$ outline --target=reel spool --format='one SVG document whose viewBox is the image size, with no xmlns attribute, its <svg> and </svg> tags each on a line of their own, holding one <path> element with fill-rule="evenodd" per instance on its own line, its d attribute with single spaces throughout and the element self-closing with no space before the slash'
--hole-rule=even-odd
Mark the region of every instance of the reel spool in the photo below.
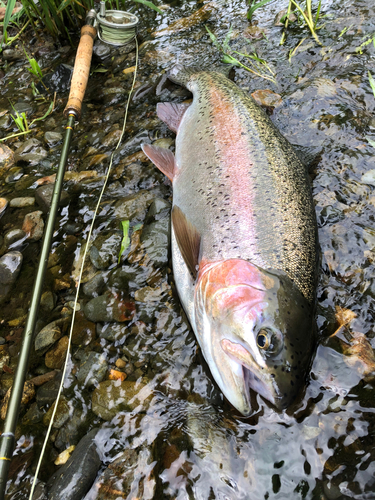
<svg viewBox="0 0 375 500">
<path fill-rule="evenodd" d="M 96 15 L 98 31 L 98 36 L 100 40 L 111 45 L 120 46 L 124 45 L 132 41 L 136 36 L 136 27 L 139 22 L 139 18 L 135 15 L 126 11 L 114 10 L 106 10 L 104 1 L 101 1 L 100 6 L 100 13 Z"/>
</svg>

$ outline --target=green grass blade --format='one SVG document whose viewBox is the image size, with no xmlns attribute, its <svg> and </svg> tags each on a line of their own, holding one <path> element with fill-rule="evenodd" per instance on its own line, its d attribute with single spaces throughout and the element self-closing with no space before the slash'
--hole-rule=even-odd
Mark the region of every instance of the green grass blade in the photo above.
<svg viewBox="0 0 375 500">
<path fill-rule="evenodd" d="M 12 12 L 14 8 L 16 1 L 17 0 L 8 0 L 8 3 L 6 8 L 5 15 L 3 23 L 3 34 L 0 47 L 0 51 L 2 50 L 1 47 L 4 41 L 6 34 L 6 32 L 9 22 L 11 18 Z"/>
<path fill-rule="evenodd" d="M 261 7 L 273 0 L 262 0 L 259 2 L 251 5 L 248 10 L 247 15 L 248 20 L 251 21 L 253 15 L 256 10 Z"/>
<path fill-rule="evenodd" d="M 318 8 L 317 10 L 314 26 L 314 28 L 316 28 L 318 20 L 319 20 L 319 18 L 321 7 L 321 0 L 319 0 Z"/>
<path fill-rule="evenodd" d="M 51 101 L 50 105 L 46 113 L 41 117 L 35 119 L 30 123 L 32 124 L 38 121 L 40 121 L 44 119 L 51 113 L 53 109 L 54 103 L 55 102 Z"/>
<path fill-rule="evenodd" d="M 121 244 L 121 246 L 118 258 L 118 264 L 120 264 L 121 258 L 121 257 L 124 252 L 128 247 L 130 243 L 129 232 L 129 220 L 124 220 L 126 221 L 121 221 L 123 233 L 123 238 Z"/>
<path fill-rule="evenodd" d="M 375 81 L 370 72 L 369 70 L 368 72 L 369 82 L 371 86 L 374 96 L 375 98 Z"/>
<path fill-rule="evenodd" d="M 205 24 L 205 28 L 209 35 L 212 42 L 217 49 L 218 47 L 218 50 L 223 51 L 223 49 L 219 43 L 218 44 L 217 38 L 210 30 Z"/>
<path fill-rule="evenodd" d="M 134 1 L 138 3 L 139 3 L 143 4 L 161 14 L 163 14 L 163 11 L 155 5 L 150 1 L 146 0 L 132 0 Z"/>
</svg>

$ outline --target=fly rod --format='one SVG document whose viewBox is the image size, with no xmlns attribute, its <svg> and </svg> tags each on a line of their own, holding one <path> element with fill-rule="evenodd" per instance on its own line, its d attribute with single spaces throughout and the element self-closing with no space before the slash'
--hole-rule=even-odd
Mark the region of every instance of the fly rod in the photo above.
<svg viewBox="0 0 375 500">
<path fill-rule="evenodd" d="M 90 10 L 86 17 L 85 24 L 81 30 L 81 36 L 75 62 L 68 102 L 63 115 L 68 119 L 53 193 L 37 271 L 32 292 L 30 307 L 24 331 L 18 364 L 16 370 L 5 420 L 3 432 L 0 437 L 0 500 L 4 500 L 8 474 L 15 443 L 15 433 L 30 355 L 43 285 L 55 224 L 69 150 L 75 121 L 80 119 L 82 103 L 88 80 L 92 55 L 93 43 L 96 36 L 96 29 L 94 25 L 96 14 L 95 10 Z"/>
</svg>

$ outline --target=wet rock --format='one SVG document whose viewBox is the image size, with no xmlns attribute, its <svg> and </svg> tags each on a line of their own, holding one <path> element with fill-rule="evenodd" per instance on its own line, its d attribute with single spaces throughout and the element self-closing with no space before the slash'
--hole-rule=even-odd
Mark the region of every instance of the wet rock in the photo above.
<svg viewBox="0 0 375 500">
<path fill-rule="evenodd" d="M 72 344 L 75 345 L 81 345 L 79 346 L 87 345 L 93 340 L 94 340 L 96 336 L 95 331 L 95 323 L 92 322 L 86 319 L 83 312 L 80 311 L 76 313 L 74 325 L 72 335 Z"/>
<path fill-rule="evenodd" d="M 68 90 L 70 86 L 70 82 L 73 70 L 73 67 L 65 64 L 60 64 L 53 73 L 47 75 L 43 77 L 43 81 L 45 85 L 50 91 L 55 92 L 64 92 Z M 40 93 L 45 93 L 45 89 L 41 83 L 38 83 L 36 86 Z"/>
<path fill-rule="evenodd" d="M 87 418 L 87 412 L 84 413 L 81 409 L 75 408 L 70 418 L 66 423 L 60 430 L 56 438 L 55 442 L 55 446 L 59 449 L 63 449 L 71 445 L 76 445 L 79 441 L 81 435 L 82 437 L 82 430 L 83 426 L 85 426 Z"/>
<path fill-rule="evenodd" d="M 109 380 L 118 380 L 123 381 L 127 378 L 127 374 L 121 371 L 111 369 L 108 376 Z"/>
<path fill-rule="evenodd" d="M 12 251 L 7 253 L 0 258 L 0 304 L 4 301 L 9 291 L 16 280 L 20 271 L 22 264 L 23 257 L 21 253 L 17 251 Z"/>
<path fill-rule="evenodd" d="M 61 377 L 57 377 L 44 384 L 37 389 L 36 398 L 37 403 L 39 408 L 46 407 L 44 406 L 50 405 L 56 400 L 59 388 L 60 382 Z"/>
<path fill-rule="evenodd" d="M 122 322 L 129 321 L 133 317 L 135 309 L 134 302 L 127 299 L 120 299 L 110 293 L 106 293 L 106 294 L 96 297 L 89 301 L 84 308 L 84 312 L 88 320 L 95 322 L 102 322 L 113 321 Z"/>
<path fill-rule="evenodd" d="M 115 417 L 119 412 L 124 411 L 128 412 L 132 411 L 140 405 L 140 404 L 147 405 L 146 399 L 149 395 L 149 391 L 141 391 L 146 387 L 145 384 L 138 382 L 133 382 L 126 380 L 122 382 L 109 380 L 100 383 L 93 393 L 92 398 L 92 411 L 101 418 L 108 421 Z"/>
<path fill-rule="evenodd" d="M 273 92 L 270 90 L 266 89 L 264 90 L 258 90 L 251 94 L 254 99 L 260 106 L 273 109 L 273 108 L 278 107 L 282 105 L 282 100 L 280 95 Z"/>
<path fill-rule="evenodd" d="M 60 327 L 61 325 L 61 320 L 56 320 L 43 328 L 37 335 L 35 339 L 35 350 L 38 355 L 42 355 L 48 351 L 63 335 Z"/>
<path fill-rule="evenodd" d="M 14 108 L 19 114 L 24 113 L 28 115 L 32 114 L 34 110 L 32 106 L 29 102 L 24 101 L 20 101 L 14 104 Z"/>
<path fill-rule="evenodd" d="M 52 427 L 56 429 L 60 429 L 70 418 L 70 410 L 68 402 L 66 398 L 62 395 L 61 395 L 58 402 L 56 411 Z M 56 402 L 49 408 L 49 409 L 43 418 L 43 424 L 47 427 L 50 423 Z"/>
<path fill-rule="evenodd" d="M 148 256 L 157 267 L 162 267 L 168 264 L 169 257 L 170 237 L 170 223 L 169 210 L 163 218 L 144 226 L 141 236 L 141 241 Z"/>
<path fill-rule="evenodd" d="M 6 209 L 8 205 L 8 200 L 4 198 L 0 198 L 0 218 Z"/>
<path fill-rule="evenodd" d="M 108 364 L 102 354 L 94 352 L 88 352 L 83 355 L 79 369 L 77 375 L 77 379 L 82 386 L 89 387 L 96 386 L 104 380 L 108 368 Z"/>
<path fill-rule="evenodd" d="M 96 445 L 94 440 L 98 429 L 94 429 L 81 439 L 67 463 L 61 467 L 53 484 L 49 491 L 49 500 L 75 500 L 82 499 L 90 488 L 94 481 L 101 464 Z"/>
<path fill-rule="evenodd" d="M 33 206 L 35 203 L 35 198 L 33 197 L 17 197 L 19 198 L 14 198 L 9 202 L 9 206 L 13 208 L 22 208 L 30 206 Z"/>
<path fill-rule="evenodd" d="M 9 231 L 4 235 L 4 245 L 9 249 L 15 249 L 22 245 L 22 244 L 25 240 L 27 237 L 26 233 L 23 230 L 19 229 L 13 229 Z"/>
<path fill-rule="evenodd" d="M 62 134 L 57 132 L 53 132 L 47 131 L 44 136 L 44 139 L 46 143 L 49 147 L 52 147 L 56 145 L 62 141 L 63 140 L 63 136 Z"/>
<path fill-rule="evenodd" d="M 375 186 L 375 169 L 367 171 L 361 178 L 362 183 L 367 184 L 373 186 Z"/>
<path fill-rule="evenodd" d="M 35 139 L 29 139 L 18 148 L 15 152 L 14 158 L 15 162 L 22 161 L 30 163 L 32 165 L 36 165 L 42 160 L 48 156 L 47 152 L 42 146 L 39 140 Z"/>
<path fill-rule="evenodd" d="M 126 265 L 122 265 L 122 267 L 116 269 L 111 272 L 109 276 L 108 283 L 108 287 L 116 291 L 124 291 L 137 289 L 145 285 L 147 280 L 148 275 L 147 270 L 142 270 L 135 267 L 130 266 Z"/>
<path fill-rule="evenodd" d="M 264 28 L 262 28 L 256 25 L 251 25 L 245 29 L 243 33 L 243 36 L 251 40 L 259 40 L 266 37 Z"/>
<path fill-rule="evenodd" d="M 118 260 L 118 256 L 120 251 L 121 246 L 122 236 L 120 233 L 103 233 L 98 236 L 95 240 L 90 248 L 89 254 L 91 262 L 96 268 L 101 269 L 105 269 L 112 265 L 116 264 Z"/>
<path fill-rule="evenodd" d="M 96 40 L 96 41 L 93 48 L 93 54 L 101 61 L 105 60 L 111 53 L 111 50 L 108 44 L 105 43 L 98 40 Z"/>
<path fill-rule="evenodd" d="M 136 301 L 146 303 L 155 302 L 159 302 L 164 295 L 167 290 L 169 290 L 169 285 L 164 282 L 161 287 L 153 288 L 148 286 L 136 291 L 134 295 Z"/>
<path fill-rule="evenodd" d="M 24 174 L 24 172 L 22 168 L 20 167 L 13 167 L 9 170 L 8 174 L 5 179 L 5 182 L 9 184 L 13 183 L 20 179 Z"/>
<path fill-rule="evenodd" d="M 56 298 L 54 294 L 50 291 L 47 291 L 42 294 L 41 299 L 40 305 L 41 309 L 47 312 L 49 312 L 53 310 L 55 306 Z"/>
<path fill-rule="evenodd" d="M 23 393 L 22 395 L 21 404 L 25 405 L 34 398 L 35 394 L 35 388 L 33 383 L 26 381 L 24 385 Z M 0 414 L 1 419 L 5 419 L 9 401 L 11 392 L 11 387 L 7 392 L 4 398 L 1 409 Z"/>
<path fill-rule="evenodd" d="M 102 326 L 99 322 L 97 325 L 97 332 L 98 336 L 107 340 L 111 342 L 116 342 L 114 341 L 125 339 L 127 333 L 128 327 L 125 325 L 117 323 L 107 323 Z"/>
<path fill-rule="evenodd" d="M 40 423 L 43 419 L 44 414 L 38 407 L 38 405 L 35 401 L 29 408 L 22 420 L 22 423 L 26 425 L 30 425 Z"/>
<path fill-rule="evenodd" d="M 14 162 L 14 154 L 12 150 L 7 146 L 3 144 L 0 144 L 0 168 L 6 167 L 10 167 Z"/>
<path fill-rule="evenodd" d="M 188 17 L 180 19 L 170 24 L 168 28 L 163 29 L 153 33 L 152 34 L 153 37 L 158 37 L 174 33 L 177 33 L 191 28 L 195 26 L 208 20 L 216 6 L 214 2 L 210 2 L 205 4 L 205 5 Z"/>
<path fill-rule="evenodd" d="M 140 190 L 139 192 L 128 196 L 121 199 L 116 202 L 114 208 L 115 216 L 121 220 L 132 220 L 133 223 L 135 219 L 140 220 L 144 218 L 147 209 L 150 205 L 155 195 L 151 192 L 147 190 Z"/>
<path fill-rule="evenodd" d="M 174 141 L 173 139 L 166 137 L 168 138 L 162 138 L 158 139 L 151 144 L 154 146 L 161 147 L 167 149 L 171 146 L 173 145 Z"/>
<path fill-rule="evenodd" d="M 105 283 L 105 278 L 102 272 L 97 274 L 93 278 L 83 285 L 83 291 L 86 296 L 93 298 L 99 296 L 103 291 Z"/>
<path fill-rule="evenodd" d="M 124 369 L 126 367 L 127 363 L 124 359 L 120 358 L 118 359 L 117 359 L 115 363 L 116 367 L 120 369 Z"/>
<path fill-rule="evenodd" d="M 282 23 L 281 20 L 287 13 L 287 9 L 283 9 L 278 13 L 277 14 L 274 20 L 274 26 L 276 26 L 283 27 L 285 22 L 285 20 L 284 19 Z M 296 21 L 297 19 L 296 15 L 292 12 L 291 12 L 289 16 L 289 22 L 291 23 Z"/>
<path fill-rule="evenodd" d="M 45 360 L 45 365 L 49 368 L 55 369 L 59 369 L 62 367 L 65 360 L 66 354 L 68 347 L 68 342 L 69 340 L 67 336 L 63 336 L 59 341 L 56 347 L 52 348 L 51 350 L 46 353 Z"/>
<path fill-rule="evenodd" d="M 63 465 L 67 462 L 75 448 L 75 445 L 71 445 L 71 446 L 59 454 L 57 458 L 54 462 L 55 465 Z"/>
<path fill-rule="evenodd" d="M 12 120 L 10 115 L 5 115 L 0 118 L 0 129 L 6 130 L 7 129 L 13 124 L 13 120 Z M 1 166 L 1 160 L 0 162 L 0 168 Z M 0 150 L 2 149 L 0 145 Z"/>
<path fill-rule="evenodd" d="M 23 223 L 22 229 L 27 235 L 28 241 L 37 241 L 41 239 L 43 235 L 44 229 L 44 221 L 42 217 L 43 213 L 42 211 L 37 211 L 29 213 L 25 217 Z"/>
<path fill-rule="evenodd" d="M 26 56 L 25 55 L 22 51 L 11 49 L 7 49 L 2 52 L 2 58 L 7 61 L 15 61 L 23 59 L 25 59 Z"/>
<path fill-rule="evenodd" d="M 115 129 L 104 137 L 102 144 L 102 147 L 110 149 L 117 145 L 118 142 L 122 134 L 122 130 L 120 129 Z"/>
<path fill-rule="evenodd" d="M 44 384 L 54 379 L 58 372 L 57 370 L 52 370 L 54 371 L 47 372 L 37 376 L 30 379 L 30 382 L 33 382 L 35 386 L 39 386 Z M 44 367 L 39 367 L 42 368 Z"/>
<path fill-rule="evenodd" d="M 50 207 L 53 193 L 54 189 L 54 184 L 49 184 L 47 185 L 38 187 L 35 192 L 35 198 L 42 211 L 46 214 L 48 212 Z M 70 198 L 67 192 L 63 190 L 60 199 L 59 206 L 65 206 L 69 204 Z"/>
</svg>

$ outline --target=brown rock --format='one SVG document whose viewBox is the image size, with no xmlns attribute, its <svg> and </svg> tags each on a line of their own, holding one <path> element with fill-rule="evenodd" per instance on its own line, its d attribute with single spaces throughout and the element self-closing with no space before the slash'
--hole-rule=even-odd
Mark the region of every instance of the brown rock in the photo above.
<svg viewBox="0 0 375 500">
<path fill-rule="evenodd" d="M 63 365 L 68 347 L 69 340 L 68 336 L 64 336 L 59 340 L 58 344 L 47 352 L 45 358 L 45 364 L 48 368 L 55 369 L 60 369 Z"/>
<path fill-rule="evenodd" d="M 122 133 L 122 129 L 116 129 L 109 133 L 105 136 L 102 142 L 102 146 L 104 147 L 111 148 L 117 145 L 118 142 L 121 137 Z"/>
<path fill-rule="evenodd" d="M 30 381 L 26 381 L 24 385 L 23 396 L 22 394 L 21 404 L 26 404 L 34 398 L 35 394 L 35 389 L 34 384 Z M 12 387 L 11 389 L 10 387 L 4 398 L 0 413 L 0 417 L 4 420 L 5 419 L 9 401 Z"/>
<path fill-rule="evenodd" d="M 199 24 L 208 20 L 216 6 L 214 2 L 209 2 L 204 5 L 198 10 L 194 12 L 191 16 L 184 18 L 179 19 L 171 24 L 168 28 L 152 33 L 151 37 L 158 37 L 187 30 Z"/>
<path fill-rule="evenodd" d="M 120 358 L 116 360 L 115 364 L 117 368 L 121 369 L 125 368 L 127 364 L 126 361 Z"/>
<path fill-rule="evenodd" d="M 0 198 L 0 217 L 3 212 L 4 212 L 7 207 L 9 202 L 8 201 L 8 200 L 4 198 Z"/>
<path fill-rule="evenodd" d="M 272 108 L 278 107 L 282 105 L 282 100 L 280 95 L 266 89 L 267 90 L 258 90 L 251 94 L 251 95 L 257 103 L 258 104 L 263 107 L 270 108 L 274 109 Z"/>
<path fill-rule="evenodd" d="M 117 370 L 111 369 L 109 373 L 109 380 L 119 380 L 124 381 L 127 377 L 127 375 L 123 372 Z"/>
<path fill-rule="evenodd" d="M 59 399 L 56 411 L 53 422 L 52 427 L 56 429 L 60 429 L 70 418 L 70 410 L 68 402 L 62 394 Z M 45 426 L 49 426 L 52 416 L 56 403 L 56 401 L 49 409 L 43 418 L 43 423 Z"/>
<path fill-rule="evenodd" d="M 81 311 L 76 313 L 74 325 L 72 335 L 72 345 L 87 345 L 96 338 L 95 327 L 95 323 L 91 322 L 92 321 L 87 320 L 83 312 Z"/>
<path fill-rule="evenodd" d="M 10 167 L 14 162 L 14 152 L 7 146 L 3 144 L 0 144 L 0 168 L 6 167 Z"/>
<path fill-rule="evenodd" d="M 58 372 L 55 370 L 52 371 L 44 374 L 33 378 L 28 381 L 32 383 L 36 386 L 39 386 L 51 380 L 55 377 Z"/>
<path fill-rule="evenodd" d="M 264 38 L 266 36 L 265 34 L 265 30 L 256 25 L 251 25 L 245 29 L 243 33 L 244 37 L 255 40 Z"/>
<path fill-rule="evenodd" d="M 29 213 L 25 217 L 23 223 L 22 229 L 28 236 L 29 241 L 37 241 L 41 239 L 43 235 L 44 227 L 44 222 L 42 217 L 43 213 L 42 211 L 37 211 Z"/>
</svg>

